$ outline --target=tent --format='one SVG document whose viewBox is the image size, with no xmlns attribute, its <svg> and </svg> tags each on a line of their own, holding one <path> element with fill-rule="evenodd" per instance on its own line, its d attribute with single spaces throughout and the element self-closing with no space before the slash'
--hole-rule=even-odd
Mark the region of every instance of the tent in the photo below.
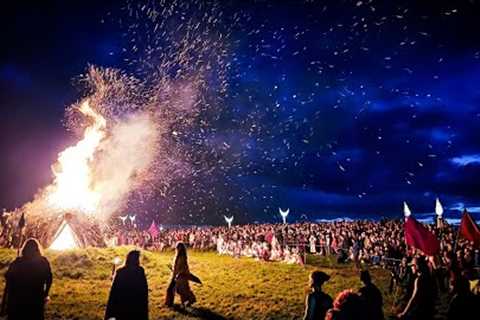
<svg viewBox="0 0 480 320">
<path fill-rule="evenodd" d="M 80 248 L 82 247 L 81 243 L 70 225 L 65 218 L 55 234 L 53 241 L 49 248 L 53 250 L 67 250 Z"/>
</svg>

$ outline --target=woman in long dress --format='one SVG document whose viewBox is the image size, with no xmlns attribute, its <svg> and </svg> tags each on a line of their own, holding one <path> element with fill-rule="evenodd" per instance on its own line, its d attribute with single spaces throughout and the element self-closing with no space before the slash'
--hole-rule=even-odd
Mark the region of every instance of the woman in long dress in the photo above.
<svg viewBox="0 0 480 320">
<path fill-rule="evenodd" d="M 182 305 L 189 306 L 196 302 L 196 298 L 192 291 L 190 287 L 189 282 L 192 278 L 196 278 L 199 282 L 198 278 L 194 277 L 190 272 L 188 264 L 188 260 L 186 248 L 183 243 L 179 242 L 176 247 L 176 253 L 174 261 L 170 283 L 167 289 L 166 299 L 165 304 L 168 306 L 172 306 L 174 301 L 174 292 L 179 293 Z"/>
</svg>

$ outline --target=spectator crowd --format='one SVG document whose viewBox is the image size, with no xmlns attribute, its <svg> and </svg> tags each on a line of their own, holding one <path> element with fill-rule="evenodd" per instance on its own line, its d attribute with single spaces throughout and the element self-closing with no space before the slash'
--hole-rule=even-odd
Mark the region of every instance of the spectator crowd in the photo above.
<svg viewBox="0 0 480 320">
<path fill-rule="evenodd" d="M 317 223 L 273 224 L 257 224 L 215 227 L 209 226 L 158 228 L 154 223 L 146 230 L 140 230 L 134 225 L 127 228 L 123 224 L 103 229 L 87 218 L 67 217 L 82 245 L 107 246 L 130 245 L 153 251 L 178 250 L 178 244 L 183 243 L 189 248 L 196 250 L 212 250 L 221 255 L 230 255 L 236 258 L 250 257 L 263 262 L 275 261 L 294 264 L 305 264 L 309 254 L 335 258 L 338 263 L 352 262 L 361 272 L 360 280 L 365 284 L 360 291 L 345 290 L 334 299 L 322 292 L 322 285 L 330 279 L 327 274 L 315 272 L 311 275 L 311 291 L 306 300 L 305 319 L 361 319 L 352 315 L 363 311 L 370 314 L 369 319 L 383 319 L 382 307 L 383 303 L 382 295 L 365 269 L 377 265 L 391 271 L 389 290 L 394 296 L 399 319 L 433 319 L 438 294 L 450 292 L 452 297 L 448 312 L 448 319 L 463 319 L 465 310 L 478 303 L 480 257 L 478 244 L 460 237 L 456 229 L 444 222 L 425 226 L 438 240 L 440 249 L 437 254 L 429 256 L 406 244 L 404 220 L 359 221 L 342 221 Z M 1 220 L 0 246 L 15 248 L 23 239 L 34 237 L 47 246 L 52 239 L 51 229 L 58 224 L 58 219 L 33 221 L 29 220 L 28 226 L 17 232 L 24 216 L 3 213 Z"/>
</svg>

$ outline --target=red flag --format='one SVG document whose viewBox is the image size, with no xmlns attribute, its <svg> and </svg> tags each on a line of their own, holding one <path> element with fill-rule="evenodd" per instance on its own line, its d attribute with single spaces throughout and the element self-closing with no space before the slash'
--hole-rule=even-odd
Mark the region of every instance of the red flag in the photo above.
<svg viewBox="0 0 480 320">
<path fill-rule="evenodd" d="M 159 233 L 159 231 L 155 223 L 154 222 L 153 220 L 152 223 L 148 230 L 148 231 L 152 237 L 152 238 L 156 238 Z"/>
<path fill-rule="evenodd" d="M 265 236 L 266 243 L 267 242 L 271 244 L 273 237 L 273 233 L 270 231 L 268 231 Z"/>
<path fill-rule="evenodd" d="M 475 247 L 480 247 L 480 232 L 479 227 L 478 227 L 473 219 L 467 211 L 465 208 L 460 225 L 460 229 L 459 231 L 461 236 L 466 239 L 473 242 Z"/>
<path fill-rule="evenodd" d="M 410 216 L 406 219 L 404 227 L 406 243 L 411 246 L 422 251 L 425 255 L 432 256 L 438 253 L 440 249 L 440 242 L 433 233 L 429 231 L 426 227 Z"/>
</svg>

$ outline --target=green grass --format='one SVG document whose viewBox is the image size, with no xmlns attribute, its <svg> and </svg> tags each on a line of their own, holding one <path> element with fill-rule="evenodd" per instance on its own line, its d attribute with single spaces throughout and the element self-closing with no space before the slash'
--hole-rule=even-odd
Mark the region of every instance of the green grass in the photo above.
<svg viewBox="0 0 480 320">
<path fill-rule="evenodd" d="M 361 285 L 358 279 L 358 273 L 352 265 L 337 266 L 332 260 L 310 256 L 308 262 L 315 265 L 302 266 L 260 262 L 249 258 L 237 259 L 208 252 L 195 252 L 189 251 L 189 262 L 191 271 L 202 279 L 204 286 L 191 285 L 198 299 L 194 309 L 184 312 L 179 312 L 163 306 L 164 296 L 169 277 L 168 264 L 172 262 L 173 252 L 161 253 L 143 252 L 142 264 L 146 271 L 149 285 L 149 297 L 150 319 L 238 319 L 299 319 L 303 316 L 304 301 L 308 288 L 309 273 L 317 267 L 333 277 L 323 289 L 333 297 L 340 291 L 347 288 L 357 289 Z M 103 319 L 104 311 L 111 282 L 110 278 L 113 258 L 117 256 L 124 257 L 131 248 L 124 247 L 113 249 L 101 249 L 93 248 L 64 252 L 45 252 L 51 263 L 54 275 L 54 280 L 50 295 L 51 300 L 47 308 L 47 319 Z M 386 292 L 388 281 L 388 273 L 381 269 L 372 269 L 372 276 L 384 295 L 386 302 L 385 312 L 390 312 L 391 298 Z M 0 249 L 0 268 L 3 275 L 9 263 L 15 258 L 15 251 Z"/>
</svg>

